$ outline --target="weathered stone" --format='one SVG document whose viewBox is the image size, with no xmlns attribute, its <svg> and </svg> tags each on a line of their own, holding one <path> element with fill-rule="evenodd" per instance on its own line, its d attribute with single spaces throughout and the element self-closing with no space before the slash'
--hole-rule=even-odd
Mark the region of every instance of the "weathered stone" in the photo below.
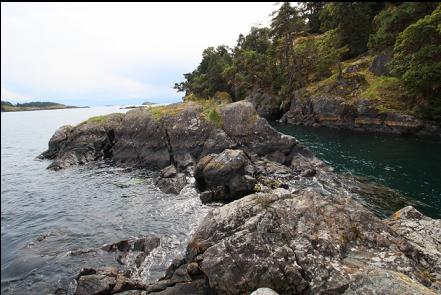
<svg viewBox="0 0 441 295">
<path fill-rule="evenodd" d="M 289 106 L 286 101 L 279 96 L 269 94 L 265 92 L 261 89 L 254 89 L 245 99 L 251 102 L 256 110 L 258 114 L 264 118 L 271 119 L 279 119 L 283 114 L 283 113 L 287 111 Z"/>
<path fill-rule="evenodd" d="M 343 294 L 346 295 L 371 294 L 406 295 L 434 295 L 437 294 L 417 281 L 413 280 L 402 273 L 398 272 L 378 269 L 375 269 L 365 274 L 363 278 L 349 285 Z"/>
<path fill-rule="evenodd" d="M 73 128 L 67 127 L 58 130 L 54 135 L 49 144 L 49 150 L 41 154 L 40 157 L 45 158 L 55 159 L 49 167 L 49 169 L 58 170 L 73 165 L 80 165 L 92 161 L 107 159 L 113 157 L 113 147 L 115 139 L 114 132 L 117 127 L 121 124 L 122 114 L 114 114 L 108 116 L 101 122 L 96 122 L 92 120 L 87 121 Z"/>
<path fill-rule="evenodd" d="M 378 279 L 374 271 L 381 268 L 409 280 L 400 290 L 411 290 L 411 286 L 434 286 L 433 282 L 420 272 L 421 265 L 413 246 L 377 217 L 350 198 L 339 195 L 321 195 L 313 190 L 304 190 L 293 193 L 282 189 L 278 189 L 271 192 L 253 194 L 213 210 L 204 220 L 196 231 L 188 245 L 187 256 L 187 263 L 191 263 L 198 257 L 200 269 L 210 283 L 210 287 L 222 294 L 241 294 L 260 287 L 268 287 L 281 294 L 318 293 L 330 293 L 367 287 L 366 278 Z M 397 278 L 392 277 L 371 286 L 380 293 Z"/>
<path fill-rule="evenodd" d="M 153 117 L 149 111 L 142 109 L 135 109 L 126 113 L 120 127 L 116 129 L 115 134 L 117 140 L 114 149 L 114 154 L 113 158 L 117 163 L 139 167 L 156 168 L 163 168 L 170 164 L 169 146 L 166 133 L 161 124 Z"/>
<path fill-rule="evenodd" d="M 388 222 L 392 229 L 393 229 L 406 239 L 419 253 L 419 263 L 424 266 L 425 274 L 438 285 L 439 290 L 441 293 L 441 220 L 427 217 L 411 206 L 408 206 L 396 212 L 395 212 Z"/>
<path fill-rule="evenodd" d="M 235 150 L 227 149 L 219 154 L 211 154 L 204 157 L 199 161 L 196 167 L 194 176 L 198 187 L 200 191 L 213 191 L 209 198 L 207 193 L 201 198 L 204 202 L 211 201 L 215 201 L 228 202 L 253 192 L 254 185 L 257 183 L 254 177 L 254 169 L 247 155 L 241 150 Z"/>
</svg>

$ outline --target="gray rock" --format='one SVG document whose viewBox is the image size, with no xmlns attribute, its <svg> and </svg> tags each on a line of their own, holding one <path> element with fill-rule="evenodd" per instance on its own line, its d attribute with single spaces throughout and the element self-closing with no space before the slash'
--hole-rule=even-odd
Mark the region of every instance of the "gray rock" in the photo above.
<svg viewBox="0 0 441 295">
<path fill-rule="evenodd" d="M 259 116 L 251 103 L 247 101 L 240 101 L 226 105 L 219 110 L 223 121 L 223 128 L 226 134 L 241 148 L 251 153 L 254 153 L 260 156 L 264 156 L 272 160 L 278 161 L 284 164 L 289 164 L 293 156 L 293 150 L 298 143 L 293 137 L 289 136 L 283 135 L 270 126 L 267 121 Z"/>
<path fill-rule="evenodd" d="M 126 113 L 120 127 L 116 129 L 115 134 L 117 140 L 114 147 L 114 153 L 113 158 L 117 163 L 139 167 L 145 167 L 153 169 L 160 169 L 169 165 L 171 161 L 169 151 L 168 139 L 165 131 L 162 126 L 151 114 L 148 110 L 142 109 L 135 109 Z"/>
<path fill-rule="evenodd" d="M 258 114 L 264 118 L 271 119 L 279 119 L 283 114 L 283 113 L 287 111 L 289 106 L 285 100 L 280 97 L 275 95 L 271 95 L 265 92 L 261 89 L 254 89 L 245 99 L 251 102 L 255 108 Z"/>
<path fill-rule="evenodd" d="M 402 273 L 393 271 L 378 269 L 374 269 L 364 275 L 363 278 L 349 285 L 343 294 L 346 295 L 372 294 L 403 295 L 434 295 L 437 293 L 423 285 L 417 281 L 413 280 Z"/>
<path fill-rule="evenodd" d="M 392 229 L 393 229 L 407 240 L 419 253 L 419 263 L 424 266 L 424 270 L 426 275 L 438 284 L 439 290 L 441 293 L 441 220 L 427 217 L 411 206 L 408 206 L 394 213 L 388 222 Z"/>
<path fill-rule="evenodd" d="M 111 158 L 113 154 L 113 147 L 115 139 L 114 130 L 121 124 L 122 114 L 113 114 L 108 116 L 101 122 L 96 122 L 93 120 L 88 120 L 73 128 L 67 127 L 63 127 L 56 132 L 49 143 L 49 150 L 43 153 L 40 157 L 44 158 L 55 159 L 53 163 L 47 168 L 55 170 L 61 169 L 73 165 L 80 165 L 88 162 L 93 161 Z"/>
<path fill-rule="evenodd" d="M 200 191 L 211 191 L 207 193 L 200 197 L 203 202 L 211 202 L 215 201 L 228 202 L 253 192 L 254 185 L 257 183 L 254 177 L 254 169 L 247 155 L 241 150 L 235 150 L 227 149 L 219 154 L 211 154 L 201 158 L 196 167 L 194 176 L 198 187 Z"/>
<path fill-rule="evenodd" d="M 176 168 L 172 165 L 166 167 L 162 170 L 160 175 L 155 181 L 155 185 L 163 192 L 169 194 L 179 194 L 182 189 L 184 188 L 187 183 L 185 173 L 177 173 Z"/>
<path fill-rule="evenodd" d="M 281 294 L 326 294 L 333 293 L 366 294 L 357 290 L 370 290 L 374 294 L 382 294 L 397 283 L 397 290 L 414 290 L 418 294 L 431 294 L 417 291 L 427 291 L 429 287 L 436 289 L 436 284 L 421 272 L 422 265 L 415 247 L 384 222 L 352 199 L 341 195 L 323 195 L 311 189 L 305 189 L 293 193 L 283 189 L 278 189 L 265 193 L 256 193 L 217 208 L 207 215 L 189 242 L 185 264 L 197 262 L 206 280 L 215 291 L 222 294 L 243 294 L 261 287 L 268 287 Z"/>
<path fill-rule="evenodd" d="M 48 150 L 42 153 L 39 157 L 39 158 L 44 159 L 51 159 L 55 158 L 62 147 L 66 142 L 68 138 L 74 127 L 69 125 L 67 125 L 59 128 L 54 134 L 51 138 L 48 144 Z"/>
</svg>

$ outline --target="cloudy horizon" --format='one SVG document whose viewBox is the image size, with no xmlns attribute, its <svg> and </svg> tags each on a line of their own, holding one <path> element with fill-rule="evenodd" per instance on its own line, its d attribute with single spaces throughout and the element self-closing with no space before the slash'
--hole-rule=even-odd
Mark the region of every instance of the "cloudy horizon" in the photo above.
<svg viewBox="0 0 441 295">
<path fill-rule="evenodd" d="M 270 18 L 270 13 L 278 8 L 274 3 L 1 3 L 1 99 L 13 102 L 40 101 L 51 101 L 75 105 L 133 104 L 148 101 L 162 103 L 179 101 L 183 95 L 172 88 L 175 82 L 183 81 L 183 74 L 191 71 L 199 64 L 203 48 L 224 44 L 233 47 L 240 33 L 247 33 L 252 26 L 268 26 Z"/>
</svg>

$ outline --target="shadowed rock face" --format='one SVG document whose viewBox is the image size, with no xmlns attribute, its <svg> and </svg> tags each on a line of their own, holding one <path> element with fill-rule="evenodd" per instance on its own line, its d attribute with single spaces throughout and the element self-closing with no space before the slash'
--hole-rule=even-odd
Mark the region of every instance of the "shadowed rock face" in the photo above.
<svg viewBox="0 0 441 295">
<path fill-rule="evenodd" d="M 280 97 L 275 95 L 271 95 L 267 93 L 260 89 L 255 89 L 245 98 L 252 103 L 256 110 L 259 115 L 267 119 L 277 120 L 281 118 L 282 116 L 289 108 L 288 102 Z"/>
</svg>

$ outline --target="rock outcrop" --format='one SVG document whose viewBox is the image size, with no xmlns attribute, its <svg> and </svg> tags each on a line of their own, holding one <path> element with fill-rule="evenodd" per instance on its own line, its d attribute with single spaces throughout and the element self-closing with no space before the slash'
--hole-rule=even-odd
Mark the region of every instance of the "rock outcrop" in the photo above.
<svg viewBox="0 0 441 295">
<path fill-rule="evenodd" d="M 389 133 L 404 134 L 419 134 L 424 135 L 439 134 L 441 130 L 437 125 L 417 119 L 413 116 L 409 115 L 391 112 L 380 112 L 377 107 L 377 103 L 367 99 L 359 99 L 355 101 L 348 101 L 339 96 L 325 92 L 316 97 L 309 96 L 301 91 L 296 91 L 292 100 L 290 108 L 283 116 L 280 121 L 286 123 L 297 125 L 316 126 L 349 129 L 357 131 L 363 131 Z"/>
<path fill-rule="evenodd" d="M 166 193 L 178 193 L 188 183 L 187 178 L 193 177 L 193 170 L 201 159 L 211 154 L 219 154 L 228 149 L 240 149 L 248 155 L 256 155 L 289 166 L 294 158 L 300 154 L 312 159 L 313 155 L 292 137 L 280 134 L 269 125 L 267 121 L 259 116 L 250 102 L 240 101 L 235 103 L 219 106 L 218 111 L 223 124 L 221 129 L 205 117 L 203 106 L 193 102 L 170 105 L 170 112 L 166 112 L 158 119 L 150 110 L 134 109 L 124 115 L 120 114 L 107 117 L 99 123 L 90 120 L 75 127 L 63 127 L 56 132 L 49 143 L 49 149 L 41 154 L 42 158 L 52 159 L 53 163 L 47 168 L 56 169 L 103 159 L 111 159 L 117 164 L 151 169 L 155 170 L 164 169 L 155 183 Z M 254 184 L 250 177 L 243 175 L 243 178 L 235 178 L 231 184 L 225 187 L 227 194 L 232 187 L 233 195 L 237 192 L 239 197 L 244 195 Z"/>
<path fill-rule="evenodd" d="M 271 95 L 267 93 L 261 89 L 254 89 L 245 99 L 251 102 L 255 108 L 258 114 L 264 118 L 274 120 L 280 119 L 285 112 L 289 109 L 289 100 L 283 99 L 279 96 L 275 95 Z"/>
<path fill-rule="evenodd" d="M 196 283 L 204 289 L 197 294 L 207 294 L 214 291 L 220 294 L 245 294 L 262 287 L 270 288 L 280 294 L 371 294 L 434 294 L 439 291 L 439 278 L 426 275 L 425 270 L 428 266 L 435 267 L 434 261 L 427 261 L 427 265 L 421 263 L 419 252 L 415 246 L 391 227 L 352 199 L 341 195 L 326 196 L 309 189 L 291 192 L 284 189 L 277 189 L 266 193 L 252 194 L 216 209 L 209 213 L 194 234 L 189 244 L 185 258 L 171 266 L 165 278 L 147 289 L 154 295 L 156 286 L 167 286 L 160 294 L 180 294 L 180 288 Z M 172 284 L 171 280 L 177 273 L 186 276 L 185 280 Z M 189 269 L 198 274 L 197 279 L 192 279 Z M 200 283 L 205 280 L 206 284 Z"/>
</svg>

